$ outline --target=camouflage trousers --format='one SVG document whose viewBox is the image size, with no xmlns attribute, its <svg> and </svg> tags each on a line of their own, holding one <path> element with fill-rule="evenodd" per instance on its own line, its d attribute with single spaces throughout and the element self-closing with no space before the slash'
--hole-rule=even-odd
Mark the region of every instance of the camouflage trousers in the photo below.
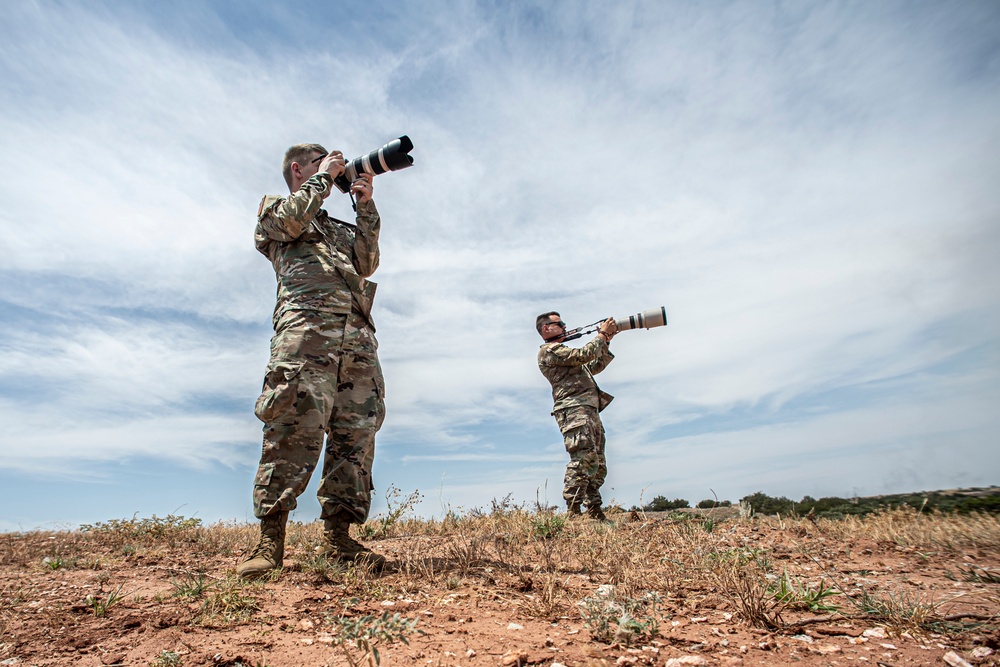
<svg viewBox="0 0 1000 667">
<path fill-rule="evenodd" d="M 601 507 L 602 500 L 600 490 L 607 476 L 607 467 L 605 455 L 605 432 L 596 407 L 578 406 L 557 411 L 553 413 L 563 437 L 566 450 L 570 457 L 566 470 L 564 480 L 563 496 L 569 507 L 578 507 L 584 503 L 589 507 Z"/>
<path fill-rule="evenodd" d="M 376 431 L 381 427 L 385 414 L 383 373 L 377 356 L 377 343 L 372 329 L 359 314 L 339 315 L 309 311 L 287 311 L 276 324 L 263 391 L 256 403 L 255 414 L 265 423 L 262 453 L 253 489 L 254 514 L 259 518 L 295 508 L 323 452 L 322 476 L 317 494 L 323 520 L 338 514 L 355 524 L 366 520 L 370 508 Z"/>
</svg>

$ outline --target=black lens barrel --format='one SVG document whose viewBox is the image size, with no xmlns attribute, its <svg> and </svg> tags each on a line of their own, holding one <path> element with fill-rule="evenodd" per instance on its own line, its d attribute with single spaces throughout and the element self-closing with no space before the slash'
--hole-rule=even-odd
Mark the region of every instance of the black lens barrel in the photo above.
<svg viewBox="0 0 1000 667">
<path fill-rule="evenodd" d="M 363 156 L 356 158 L 346 164 L 344 176 L 334 181 L 343 192 L 347 192 L 352 181 L 357 179 L 360 174 L 365 173 L 373 175 L 379 175 L 389 171 L 397 171 L 412 166 L 413 158 L 408 154 L 413 148 L 413 143 L 406 134 Z"/>
</svg>

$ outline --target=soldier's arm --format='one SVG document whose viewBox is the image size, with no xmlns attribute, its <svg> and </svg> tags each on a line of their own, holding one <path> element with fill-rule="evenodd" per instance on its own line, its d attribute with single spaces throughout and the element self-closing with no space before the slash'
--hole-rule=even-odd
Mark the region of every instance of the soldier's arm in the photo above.
<svg viewBox="0 0 1000 667">
<path fill-rule="evenodd" d="M 284 198 L 274 197 L 264 197 L 258 214 L 257 237 L 283 242 L 293 241 L 301 235 L 320 209 L 332 186 L 332 178 L 327 172 L 318 172 L 303 183 L 299 190 Z"/>
<path fill-rule="evenodd" d="M 587 368 L 592 375 L 597 374 L 604 370 L 614 357 L 606 343 L 601 346 L 601 353 L 599 357 L 587 364 Z M 601 340 L 600 338 L 595 340 Z"/>
<path fill-rule="evenodd" d="M 596 337 L 581 348 L 573 348 L 563 345 L 557 345 L 549 347 L 544 355 L 540 355 L 539 363 L 557 366 L 580 366 L 588 364 L 600 358 L 603 351 L 607 351 L 607 345 L 601 337 Z"/>
<path fill-rule="evenodd" d="M 380 254 L 378 242 L 380 230 L 380 217 L 374 203 L 370 198 L 364 201 L 358 200 L 357 207 L 356 228 L 352 258 L 352 262 L 358 275 L 365 278 L 371 276 L 379 266 Z"/>
</svg>

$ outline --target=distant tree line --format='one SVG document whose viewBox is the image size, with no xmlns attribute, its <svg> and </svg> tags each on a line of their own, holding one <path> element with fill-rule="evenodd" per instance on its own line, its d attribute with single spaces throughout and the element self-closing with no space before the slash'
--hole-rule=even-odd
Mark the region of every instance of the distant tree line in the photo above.
<svg viewBox="0 0 1000 667">
<path fill-rule="evenodd" d="M 657 496 L 649 503 L 641 507 L 645 511 L 669 511 L 677 509 L 690 508 L 689 502 L 684 499 L 667 500 L 665 496 Z M 713 499 L 706 499 L 697 503 L 696 507 L 701 508 L 724 507 L 728 507 L 732 506 L 732 502 L 727 500 L 721 501 L 717 501 Z"/>
<path fill-rule="evenodd" d="M 837 497 L 825 497 L 818 500 L 807 495 L 797 502 L 783 496 L 772 497 L 760 491 L 740 498 L 740 503 L 748 505 L 755 514 L 772 515 L 803 516 L 810 513 L 817 517 L 840 518 L 852 515 L 864 515 L 878 510 L 900 508 L 905 506 L 922 511 L 965 514 L 972 512 L 1000 513 L 1000 487 L 992 487 L 981 494 L 955 493 L 903 494 L 846 499 Z M 688 500 L 677 498 L 670 500 L 661 495 L 641 507 L 645 511 L 668 511 L 690 507 Z M 708 499 L 697 503 L 697 508 L 728 507 L 733 504 L 729 501 L 719 501 Z"/>
</svg>

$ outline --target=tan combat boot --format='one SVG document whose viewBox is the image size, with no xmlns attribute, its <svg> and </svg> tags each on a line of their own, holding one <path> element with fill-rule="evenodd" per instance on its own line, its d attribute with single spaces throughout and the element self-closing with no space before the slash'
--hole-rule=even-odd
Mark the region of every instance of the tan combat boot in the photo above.
<svg viewBox="0 0 1000 667">
<path fill-rule="evenodd" d="M 579 518 L 582 516 L 581 505 L 579 504 L 570 504 L 567 511 L 568 517 L 570 520 Z"/>
<path fill-rule="evenodd" d="M 589 517 L 598 521 L 603 522 L 609 522 L 606 516 L 601 509 L 600 505 L 590 505 L 587 509 L 587 513 Z"/>
<path fill-rule="evenodd" d="M 387 561 L 385 557 L 369 549 L 362 544 L 351 538 L 349 532 L 350 522 L 339 517 L 324 520 L 324 546 L 321 552 L 328 560 L 338 560 L 342 562 L 356 562 L 370 566 L 374 571 L 381 571 L 385 566 Z"/>
<path fill-rule="evenodd" d="M 242 578 L 252 578 L 261 576 L 273 570 L 282 566 L 284 548 L 285 530 L 288 512 L 284 511 L 261 519 L 260 540 L 256 547 L 250 554 L 236 569 L 236 574 Z"/>
</svg>

